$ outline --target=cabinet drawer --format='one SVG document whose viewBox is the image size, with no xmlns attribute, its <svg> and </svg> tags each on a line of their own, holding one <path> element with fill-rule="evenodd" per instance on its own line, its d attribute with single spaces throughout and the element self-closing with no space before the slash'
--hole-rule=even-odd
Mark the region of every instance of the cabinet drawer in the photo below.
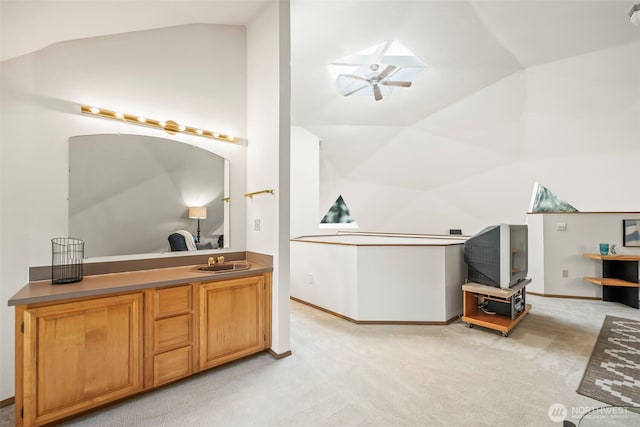
<svg viewBox="0 0 640 427">
<path fill-rule="evenodd" d="M 154 321 L 153 342 L 153 352 L 156 353 L 174 348 L 192 344 L 192 314 L 186 314 L 169 318 Z"/>
<path fill-rule="evenodd" d="M 192 309 L 192 288 L 189 284 L 184 286 L 157 289 L 154 294 L 154 319 L 190 312 Z"/>
<path fill-rule="evenodd" d="M 171 381 L 190 375 L 192 371 L 192 347 L 188 346 L 163 353 L 154 356 L 153 362 L 154 372 L 153 385 L 158 386 Z"/>
</svg>

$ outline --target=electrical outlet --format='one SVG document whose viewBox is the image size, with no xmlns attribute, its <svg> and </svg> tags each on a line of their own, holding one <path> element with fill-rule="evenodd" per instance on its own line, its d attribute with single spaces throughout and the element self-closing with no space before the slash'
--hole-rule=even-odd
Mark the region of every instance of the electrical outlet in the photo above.
<svg viewBox="0 0 640 427">
<path fill-rule="evenodd" d="M 311 273 L 309 273 L 307 278 L 308 284 L 313 284 L 314 280 L 313 278 L 313 274 Z"/>
<path fill-rule="evenodd" d="M 259 218 L 255 219 L 254 220 L 254 231 L 260 231 L 261 223 Z"/>
<path fill-rule="evenodd" d="M 568 270 L 567 269 L 563 269 L 562 271 L 561 269 L 561 275 L 563 278 L 567 278 L 569 274 Z"/>
<path fill-rule="evenodd" d="M 567 229 L 567 224 L 565 223 L 556 223 L 556 230 L 559 231 L 566 231 Z"/>
</svg>

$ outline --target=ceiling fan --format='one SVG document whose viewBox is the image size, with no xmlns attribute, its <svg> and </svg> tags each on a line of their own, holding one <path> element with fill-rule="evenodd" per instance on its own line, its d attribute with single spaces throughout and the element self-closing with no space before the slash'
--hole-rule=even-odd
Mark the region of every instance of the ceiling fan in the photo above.
<svg viewBox="0 0 640 427">
<path fill-rule="evenodd" d="M 376 72 L 380 69 L 380 65 L 376 63 L 369 65 L 371 72 L 368 76 L 361 76 L 353 74 L 341 74 L 342 76 L 353 79 L 366 82 L 363 86 L 349 92 L 342 94 L 345 96 L 349 96 L 359 91 L 370 87 L 372 88 L 375 100 L 378 101 L 383 99 L 382 92 L 379 86 L 411 87 L 412 82 L 406 81 L 399 81 L 387 80 L 398 68 L 396 65 L 388 65 L 379 73 Z"/>
</svg>

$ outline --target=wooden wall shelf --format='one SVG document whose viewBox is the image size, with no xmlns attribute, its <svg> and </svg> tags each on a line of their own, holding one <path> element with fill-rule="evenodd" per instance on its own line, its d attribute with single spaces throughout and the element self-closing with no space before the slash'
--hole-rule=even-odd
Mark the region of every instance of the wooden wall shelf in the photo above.
<svg viewBox="0 0 640 427">
<path fill-rule="evenodd" d="M 640 256 L 634 255 L 611 255 L 589 254 L 584 254 L 584 257 L 592 259 L 601 260 L 624 261 L 640 261 Z"/>
<path fill-rule="evenodd" d="M 602 277 L 584 277 L 583 279 L 587 282 L 602 286 L 602 300 L 607 301 L 618 302 L 634 308 L 640 308 L 639 295 L 639 289 L 640 285 L 639 280 L 638 266 L 640 261 L 640 256 L 636 255 L 616 255 L 584 254 L 582 255 L 587 258 L 601 261 L 602 265 Z"/>
<path fill-rule="evenodd" d="M 640 283 L 636 283 L 614 278 L 609 278 L 587 277 L 582 278 L 591 283 L 603 286 L 611 286 L 634 287 L 640 287 Z"/>
</svg>

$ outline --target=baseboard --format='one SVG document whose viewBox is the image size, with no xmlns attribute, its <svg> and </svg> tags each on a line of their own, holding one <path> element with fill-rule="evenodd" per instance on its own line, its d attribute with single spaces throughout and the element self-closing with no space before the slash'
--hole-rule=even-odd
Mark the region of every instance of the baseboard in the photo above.
<svg viewBox="0 0 640 427">
<path fill-rule="evenodd" d="M 594 297 L 578 296 L 566 295 L 550 294 L 546 294 L 535 292 L 526 291 L 528 295 L 532 295 L 544 297 L 559 298 L 571 299 L 592 300 L 596 300 L 600 301 L 603 299 L 600 297 Z"/>
<path fill-rule="evenodd" d="M 283 353 L 277 353 L 271 349 L 267 349 L 267 352 L 273 357 L 278 360 L 292 355 L 292 351 L 290 350 Z"/>
<path fill-rule="evenodd" d="M 446 321 L 388 321 L 384 320 L 378 321 L 377 320 L 371 321 L 362 321 L 354 319 L 344 315 L 340 314 L 298 298 L 290 296 L 290 299 L 318 310 L 359 325 L 446 325 L 458 319 L 458 315 Z"/>
<path fill-rule="evenodd" d="M 4 407 L 9 406 L 15 403 L 15 397 L 11 397 L 0 401 L 0 408 Z"/>
</svg>

